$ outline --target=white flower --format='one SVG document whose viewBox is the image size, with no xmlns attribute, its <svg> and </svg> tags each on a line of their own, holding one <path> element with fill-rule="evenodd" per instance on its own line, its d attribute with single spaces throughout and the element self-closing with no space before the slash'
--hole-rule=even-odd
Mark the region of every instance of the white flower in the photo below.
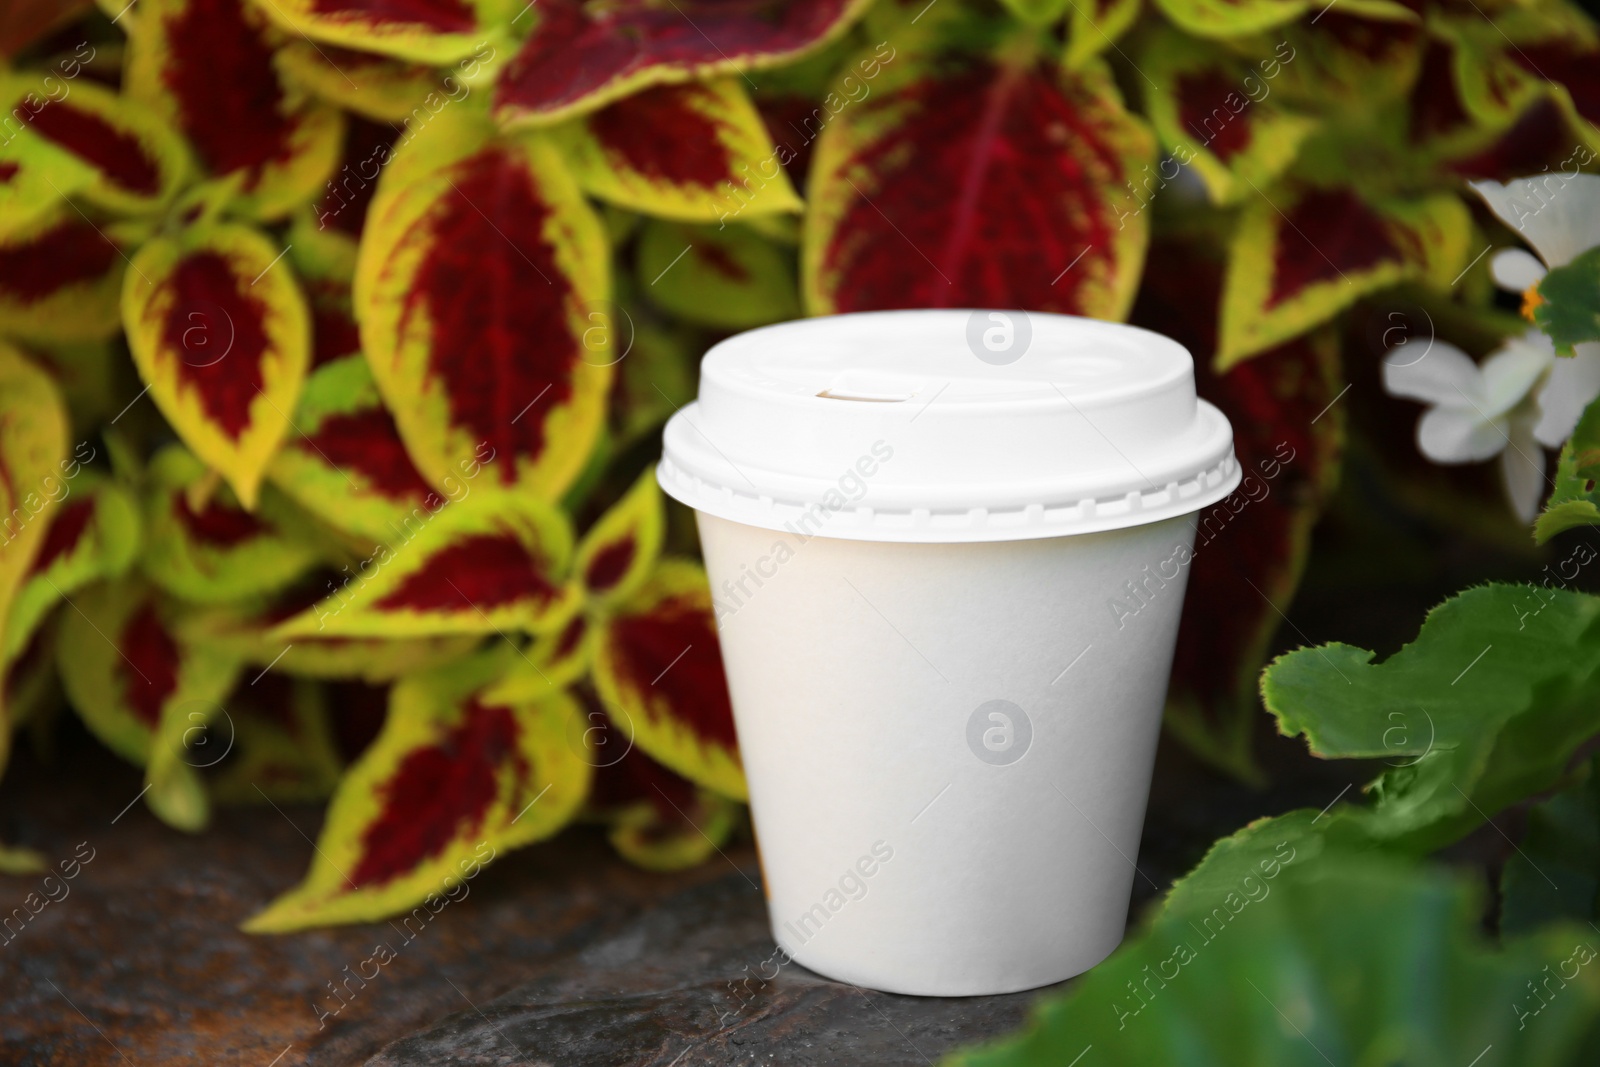
<svg viewBox="0 0 1600 1067">
<path fill-rule="evenodd" d="M 1559 437 L 1553 437 L 1536 396 L 1551 379 L 1557 361 L 1551 341 L 1536 330 L 1509 341 L 1480 365 L 1459 348 L 1434 340 L 1420 357 L 1414 354 L 1415 343 L 1391 350 L 1383 361 L 1383 382 L 1387 393 L 1431 404 L 1417 426 L 1417 445 L 1426 458 L 1443 465 L 1481 462 L 1499 455 L 1502 475 L 1514 510 L 1526 522 L 1536 517 L 1544 493 L 1545 459 L 1543 446 L 1557 447 L 1572 428 L 1568 424 Z"/>
<path fill-rule="evenodd" d="M 1551 341 L 1536 329 L 1507 342 L 1480 365 L 1457 348 L 1434 340 L 1419 357 L 1413 344 L 1393 350 L 1384 358 L 1383 379 L 1386 391 L 1432 405 L 1417 425 L 1418 448 L 1430 459 L 1441 464 L 1480 462 L 1499 455 L 1503 479 L 1514 510 L 1526 522 L 1535 518 L 1545 491 L 1545 447 L 1558 448 L 1569 437 L 1584 409 L 1600 392 L 1600 344 L 1578 344 L 1573 358 L 1556 358 Z M 1494 213 L 1529 242 L 1543 260 L 1519 249 L 1502 250 L 1491 261 L 1491 271 L 1499 286 L 1524 293 L 1538 283 L 1550 268 L 1561 266 L 1600 241 L 1600 176 L 1559 174 L 1507 183 L 1477 182 L 1472 185 Z"/>
</svg>

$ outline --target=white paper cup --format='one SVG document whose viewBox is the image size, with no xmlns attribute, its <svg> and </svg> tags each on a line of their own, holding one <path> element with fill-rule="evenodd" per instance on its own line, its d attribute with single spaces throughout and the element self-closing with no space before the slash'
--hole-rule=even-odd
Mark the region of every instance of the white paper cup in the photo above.
<svg viewBox="0 0 1600 1067">
<path fill-rule="evenodd" d="M 1225 418 L 1195 397 L 1191 357 L 1172 341 L 1131 327 L 1023 312 L 925 311 L 841 316 L 769 327 L 724 341 L 705 357 L 699 398 L 670 421 L 659 477 L 666 491 L 696 508 L 751 801 L 774 937 L 789 956 L 823 975 L 881 990 L 924 995 L 996 994 L 1054 983 L 1090 968 L 1122 939 L 1193 536 L 1194 512 L 1228 494 L 1240 479 Z"/>
</svg>

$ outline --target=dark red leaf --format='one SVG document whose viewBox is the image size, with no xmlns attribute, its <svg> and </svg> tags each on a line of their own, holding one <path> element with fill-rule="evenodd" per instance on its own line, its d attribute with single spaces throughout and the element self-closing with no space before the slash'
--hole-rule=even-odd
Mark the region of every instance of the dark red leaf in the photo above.
<svg viewBox="0 0 1600 1067">
<path fill-rule="evenodd" d="M 1274 251 L 1272 287 L 1265 306 L 1269 309 L 1302 293 L 1309 285 L 1336 280 L 1372 268 L 1384 262 L 1403 259 L 1404 253 L 1395 243 L 1381 217 L 1349 191 L 1342 189 L 1308 191 L 1288 211 Z"/>
<path fill-rule="evenodd" d="M 637 548 L 635 540 L 631 536 L 607 544 L 591 558 L 584 577 L 584 584 L 590 590 L 598 593 L 607 591 L 618 583 L 625 575 L 634 558 Z"/>
<path fill-rule="evenodd" d="M 119 129 L 92 112 L 73 106 L 68 98 L 51 104 L 37 113 L 31 124 L 33 129 L 87 161 L 124 189 L 143 196 L 154 196 L 161 190 L 161 171 L 157 161 L 148 154 L 138 138 Z"/>
<path fill-rule="evenodd" d="M 1453 67 L 1454 48 L 1436 39 L 1429 41 L 1423 54 L 1417 83 L 1412 92 L 1410 112 L 1410 135 L 1416 141 L 1462 131 L 1471 123 L 1458 93 Z"/>
<path fill-rule="evenodd" d="M 1576 42 L 1553 40 L 1538 44 L 1528 43 L 1511 48 L 1506 54 L 1525 69 L 1539 77 L 1565 86 L 1578 113 L 1590 122 L 1600 125 L 1600 51 L 1580 46 Z"/>
<path fill-rule="evenodd" d="M 310 369 L 360 351 L 361 345 L 358 326 L 346 308 L 335 300 L 317 299 L 316 294 L 307 294 L 313 296 L 310 302 L 313 340 Z"/>
<path fill-rule="evenodd" d="M 360 475 L 373 489 L 395 499 L 424 500 L 434 491 L 416 469 L 405 449 L 391 414 L 382 405 L 325 417 L 314 434 L 300 437 L 294 446 L 325 460 L 336 468 L 348 470 Z"/>
<path fill-rule="evenodd" d="M 312 209 L 320 227 L 332 226 L 353 236 L 360 236 L 368 206 L 376 190 L 379 173 L 392 155 L 399 128 L 386 123 L 376 122 L 350 113 L 347 118 L 341 164 Z"/>
<path fill-rule="evenodd" d="M 234 0 L 187 0 L 186 6 L 166 24 L 170 53 L 165 59 L 162 77 L 178 103 L 179 124 L 204 163 L 215 173 L 222 174 L 290 158 L 295 120 L 285 112 L 284 94 L 273 63 L 273 51 L 266 38 L 264 24 L 245 17 L 250 5 Z"/>
<path fill-rule="evenodd" d="M 1249 113 L 1237 114 L 1225 104 L 1226 98 L 1239 95 L 1239 81 L 1220 68 L 1210 67 L 1201 70 L 1178 75 L 1175 94 L 1179 120 L 1187 131 L 1224 163 L 1249 147 L 1252 140 L 1253 124 Z M 1228 117 L 1219 125 L 1213 127 L 1213 118 L 1216 114 Z"/>
<path fill-rule="evenodd" d="M 314 0 L 313 7 L 318 14 L 337 16 L 348 15 L 361 22 L 376 24 L 412 24 L 426 27 L 440 33 L 471 33 L 477 25 L 472 9 L 460 0 Z"/>
<path fill-rule="evenodd" d="M 471 534 L 433 554 L 426 566 L 407 577 L 399 586 L 376 602 L 378 610 L 453 611 L 486 610 L 530 598 L 544 604 L 556 596 L 558 590 L 541 576 L 542 565 L 517 538 L 509 534 Z"/>
<path fill-rule="evenodd" d="M 64 220 L 29 240 L 0 249 L 0 292 L 20 303 L 29 303 L 43 299 L 69 286 L 105 277 L 120 257 L 117 247 L 88 222 L 78 218 Z"/>
<path fill-rule="evenodd" d="M 1567 118 L 1555 102 L 1545 98 L 1537 101 L 1522 114 L 1505 134 L 1486 150 L 1449 164 L 1449 169 L 1466 178 L 1504 181 L 1558 167 L 1571 155 L 1574 143 Z"/>
<path fill-rule="evenodd" d="M 476 832 L 497 794 L 496 772 L 509 757 L 521 782 L 530 772 L 517 747 L 518 726 L 510 709 L 469 702 L 463 707 L 462 718 L 436 745 L 417 748 L 406 755 L 392 777 L 379 788 L 384 813 L 366 828 L 362 842 L 363 853 L 350 876 L 355 887 L 380 885 L 409 872 L 459 838 Z"/>
<path fill-rule="evenodd" d="M 605 148 L 618 154 L 629 167 L 652 179 L 674 184 L 714 188 L 724 181 L 731 171 L 731 155 L 719 138 L 718 125 L 703 112 L 687 105 L 688 97 L 706 92 L 697 85 L 653 87 L 627 97 L 590 116 L 587 121 L 590 130 Z"/>
<path fill-rule="evenodd" d="M 58 559 L 72 552 L 88 529 L 95 513 L 94 499 L 84 496 L 69 500 L 58 507 L 41 543 L 39 551 L 30 569 L 30 573 L 35 574 L 45 571 Z"/>
<path fill-rule="evenodd" d="M 163 342 L 168 351 L 181 354 L 177 371 L 180 384 L 196 391 L 209 418 L 235 439 L 250 425 L 250 405 L 263 388 L 262 364 L 269 346 L 264 303 L 242 291 L 225 255 L 208 250 L 190 254 L 177 263 L 166 283 L 174 294 L 163 325 Z"/>
<path fill-rule="evenodd" d="M 180 664 L 180 651 L 175 640 L 166 628 L 152 603 L 148 602 L 130 616 L 117 643 L 126 667 L 124 697 L 133 713 L 153 731 L 159 726 L 163 704 L 177 689 Z"/>
<path fill-rule="evenodd" d="M 644 614 L 619 616 L 610 623 L 614 640 L 620 652 L 616 659 L 626 684 L 649 700 L 653 692 L 666 697 L 675 716 L 703 740 L 731 749 L 736 746 L 736 732 L 712 613 L 669 599 Z"/>
<path fill-rule="evenodd" d="M 1048 65 L 1016 70 L 976 60 L 950 76 L 925 78 L 876 101 L 903 116 L 890 133 L 864 148 L 855 158 L 859 167 L 879 177 L 877 192 L 849 197 L 821 264 L 836 312 L 923 307 L 1021 307 L 1046 311 L 1083 312 L 1088 269 L 1060 272 L 1089 248 L 1114 257 L 1119 229 L 1110 194 L 1124 170 L 1124 160 L 1106 143 L 1096 115 L 1064 94 Z"/>
<path fill-rule="evenodd" d="M 779 55 L 799 51 L 825 37 L 849 12 L 852 0 L 678 0 L 669 6 L 634 0 L 605 4 L 585 4 L 578 0 L 545 0 L 539 6 L 540 22 L 506 69 L 496 89 L 496 105 L 531 112 L 561 111 L 616 83 L 634 79 L 653 67 L 695 68 L 756 55 Z"/>
<path fill-rule="evenodd" d="M 508 486 L 517 480 L 515 457 L 540 455 L 545 447 L 545 412 L 568 401 L 583 353 L 567 319 L 571 287 L 542 231 L 553 215 L 525 167 L 499 149 L 489 149 L 455 169 L 455 194 L 443 200 L 426 260 L 421 264 L 402 315 L 425 312 L 431 323 L 430 370 L 450 402 L 452 422 L 495 450 L 500 478 Z M 525 298 L 505 299 L 507 293 L 529 293 Z"/>
<path fill-rule="evenodd" d="M 192 510 L 186 494 L 180 491 L 175 494 L 174 514 L 190 536 L 200 543 L 219 549 L 230 549 L 268 532 L 267 527 L 251 514 L 235 507 L 228 506 L 213 498 L 198 512 Z"/>
</svg>

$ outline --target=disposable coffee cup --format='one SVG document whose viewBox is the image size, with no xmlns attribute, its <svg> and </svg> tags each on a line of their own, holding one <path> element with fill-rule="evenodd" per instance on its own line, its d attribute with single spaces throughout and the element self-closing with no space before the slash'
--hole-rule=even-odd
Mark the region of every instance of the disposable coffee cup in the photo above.
<svg viewBox="0 0 1600 1067">
<path fill-rule="evenodd" d="M 999 994 L 1055 983 L 1092 967 L 1119 945 L 1123 932 L 1198 512 L 1226 497 L 1241 479 L 1226 417 L 1196 396 L 1191 355 L 1172 339 L 1124 325 L 1021 311 L 926 310 L 841 315 L 764 327 L 720 342 L 703 359 L 698 399 L 669 420 L 658 477 L 666 492 L 696 510 L 744 766 L 773 934 L 785 955 L 822 975 L 878 990 L 925 995 Z"/>
</svg>

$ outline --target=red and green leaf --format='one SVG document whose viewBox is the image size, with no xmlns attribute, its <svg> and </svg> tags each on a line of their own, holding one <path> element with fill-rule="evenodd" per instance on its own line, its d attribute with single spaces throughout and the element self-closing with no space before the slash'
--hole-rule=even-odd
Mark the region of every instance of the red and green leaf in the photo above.
<svg viewBox="0 0 1600 1067">
<path fill-rule="evenodd" d="M 487 18 L 497 15 L 505 5 L 488 0 L 260 0 L 255 0 L 255 7 L 295 35 L 351 49 L 379 53 L 433 66 L 446 65 L 473 53 L 485 43 Z"/>
<path fill-rule="evenodd" d="M 273 635 L 292 641 L 299 637 L 396 637 L 545 632 L 561 627 L 577 605 L 578 591 L 562 583 L 572 556 L 572 536 L 566 518 L 552 507 L 531 498 L 481 492 L 433 511 L 427 522 L 410 537 L 376 549 L 331 595 L 279 626 Z"/>
<path fill-rule="evenodd" d="M 174 629 L 175 608 L 135 581 L 92 586 L 74 599 L 72 611 L 64 615 L 58 648 L 58 669 L 68 697 L 90 731 L 117 754 L 146 769 L 147 803 L 160 818 L 179 829 L 199 830 L 208 818 L 208 802 L 194 767 L 199 763 L 188 751 L 199 730 L 216 717 L 239 672 L 238 660 L 179 640 Z"/>
<path fill-rule="evenodd" d="M 287 79 L 321 99 L 374 122 L 399 123 L 418 116 L 430 116 L 448 104 L 461 102 L 469 90 L 453 77 L 444 82 L 431 66 L 304 40 L 290 41 L 277 52 L 277 62 Z"/>
<path fill-rule="evenodd" d="M 136 101 L 85 80 L 76 81 L 69 90 L 52 97 L 47 86 L 57 80 L 53 76 L 19 75 L 0 84 L 0 95 L 13 115 L 17 100 L 31 96 L 45 103 L 28 118 L 27 126 L 35 135 L 71 154 L 91 170 L 92 178 L 72 193 L 90 204 L 121 214 L 148 214 L 159 210 L 172 199 L 189 175 L 188 151 L 181 138 L 153 110 Z"/>
<path fill-rule="evenodd" d="M 145 574 L 166 592 L 194 604 L 225 603 L 269 594 L 285 589 L 316 565 L 320 555 L 307 524 L 280 498 L 266 497 L 255 514 L 245 510 L 225 487 L 210 488 L 206 467 L 179 445 L 165 448 L 151 460 L 142 502 L 148 541 L 140 562 Z"/>
<path fill-rule="evenodd" d="M 483 700 L 487 703 L 511 705 L 542 700 L 580 681 L 590 670 L 595 628 L 584 614 L 573 615 L 561 629 L 537 636 L 518 656 L 510 661 L 503 676 L 484 691 Z"/>
<path fill-rule="evenodd" d="M 1230 248 L 1222 306 L 1217 369 L 1221 371 L 1322 324 L 1363 295 L 1403 281 L 1417 279 L 1445 287 L 1465 263 L 1470 219 L 1465 206 L 1452 194 L 1368 202 L 1347 189 L 1276 189 L 1256 194 L 1245 202 Z"/>
<path fill-rule="evenodd" d="M 472 650 L 480 640 L 474 635 L 400 638 L 298 637 L 288 641 L 275 635 L 275 628 L 343 588 L 352 578 L 349 568 L 319 570 L 283 592 L 263 600 L 187 612 L 179 622 L 180 638 L 233 657 L 255 669 L 301 677 L 379 684 L 454 661 Z"/>
<path fill-rule="evenodd" d="M 1219 264 L 1195 245 L 1168 243 L 1155 248 L 1132 321 L 1177 339 L 1194 354 L 1199 394 L 1220 407 L 1234 428 L 1234 447 L 1246 479 L 1228 499 L 1199 513 L 1165 721 L 1176 736 L 1201 756 L 1245 778 L 1257 774 L 1250 748 L 1253 722 L 1260 709 L 1255 683 L 1305 567 L 1312 530 L 1338 479 L 1344 436 L 1344 415 L 1337 403 L 1342 386 L 1335 338 L 1326 330 L 1293 340 L 1223 373 L 1215 369 Z"/>
<path fill-rule="evenodd" d="M 49 498 L 49 485 L 62 471 L 69 433 L 66 411 L 50 378 L 12 346 L 0 341 L 0 610 L 0 648 L 10 647 L 9 622 L 17 595 L 44 546 L 53 510 Z M 11 732 L 0 692 L 0 769 L 6 764 Z"/>
<path fill-rule="evenodd" d="M 1345 2 L 1327 11 L 1324 4 L 1314 5 L 1317 13 L 1262 39 L 1262 45 L 1240 41 L 1235 48 L 1260 71 L 1257 91 L 1276 95 L 1305 111 L 1336 118 L 1362 133 L 1391 103 L 1400 104 L 1417 79 L 1427 37 L 1421 18 L 1406 7 L 1380 0 L 1371 0 L 1367 4 L 1347 6 Z"/>
<path fill-rule="evenodd" d="M 605 608 L 629 597 L 653 570 L 660 552 L 664 532 L 665 518 L 661 496 L 652 464 L 637 479 L 631 488 L 586 533 L 577 548 L 574 570 L 584 589 L 587 602 L 596 608 Z"/>
<path fill-rule="evenodd" d="M 1172 31 L 1154 33 L 1147 41 L 1139 63 L 1156 85 L 1147 96 L 1148 119 L 1176 164 L 1194 167 L 1215 203 L 1234 203 L 1280 175 L 1295 159 L 1302 141 L 1317 125 L 1316 119 L 1279 107 L 1267 84 L 1251 67 L 1222 55 L 1216 48 Z M 1159 184 L 1148 191 L 1151 197 L 1159 191 Z M 1177 175 L 1161 173 L 1162 182 Z"/>
<path fill-rule="evenodd" d="M 81 470 L 74 479 L 53 474 L 44 484 L 56 495 L 37 521 L 47 524 L 37 552 L 10 607 L 0 664 L 13 663 L 56 605 L 93 581 L 121 577 L 133 563 L 139 548 L 141 530 L 137 503 L 132 494 L 119 484 Z"/>
<path fill-rule="evenodd" d="M 335 528 L 378 544 L 391 544 L 411 536 L 440 509 L 472 488 L 461 474 L 451 480 L 449 497 L 435 490 L 414 466 L 389 410 L 384 407 L 365 359 L 359 354 L 338 358 L 317 368 L 308 379 L 293 421 L 299 432 L 278 452 L 268 472 L 272 482 L 285 494 Z"/>
<path fill-rule="evenodd" d="M 801 317 L 793 251 L 781 248 L 742 225 L 725 227 L 695 226 L 651 220 L 643 227 L 637 244 L 636 265 L 639 287 L 656 305 L 682 319 L 724 330 L 740 330 Z"/>
<path fill-rule="evenodd" d="M 159 236 L 140 249 L 123 284 L 122 313 L 133 358 L 156 403 L 194 453 L 226 477 L 246 509 L 254 508 L 264 471 L 290 428 L 289 415 L 295 408 L 308 365 L 311 341 L 311 317 L 304 297 L 280 250 L 261 232 L 236 224 L 201 223 L 172 236 Z"/>
<path fill-rule="evenodd" d="M 1069 70 L 1082 69 L 1105 49 L 1113 47 L 1138 19 L 1143 0 L 1084 0 L 1071 5 L 1064 62 Z"/>
<path fill-rule="evenodd" d="M 274 49 L 284 40 L 257 7 L 234 0 L 140 0 L 129 34 L 125 76 L 126 95 L 151 105 L 164 120 L 183 133 L 206 172 L 219 178 L 237 174 L 237 205 L 261 218 L 279 218 L 313 194 L 332 171 L 339 156 L 343 125 L 340 111 L 318 101 L 285 78 L 276 65 Z"/>
<path fill-rule="evenodd" d="M 627 354 L 620 364 L 609 407 L 612 433 L 619 446 L 656 431 L 677 409 L 694 400 L 697 389 L 698 348 L 696 339 L 684 329 L 638 321 Z"/>
<path fill-rule="evenodd" d="M 663 871 L 686 869 L 703 863 L 726 843 L 740 823 L 741 806 L 737 802 L 695 785 L 634 748 L 619 760 L 604 762 L 596 769 L 593 793 L 589 807 L 610 824 L 608 839 L 627 861 L 645 869 Z M 598 729 L 615 731 L 607 722 Z M 593 715 L 605 715 L 595 708 Z"/>
<path fill-rule="evenodd" d="M 572 0 L 547 0 L 539 5 L 537 25 L 499 77 L 495 98 L 497 116 L 506 123 L 545 124 L 597 107 L 650 86 L 681 83 L 713 75 L 759 70 L 792 61 L 843 34 L 871 0 L 761 0 L 732 4 L 711 0 L 679 0 L 665 7 L 645 0 L 625 0 L 603 4 Z"/>
<path fill-rule="evenodd" d="M 384 172 L 362 242 L 355 292 L 364 350 L 381 393 L 419 470 L 441 492 L 476 455 L 501 487 L 556 500 L 583 468 L 601 428 L 614 357 L 590 343 L 588 314 L 609 297 L 609 253 L 603 227 L 552 146 L 539 137 L 503 141 L 475 117 L 457 111 L 439 118 L 401 148 Z"/>
<path fill-rule="evenodd" d="M 335 172 L 311 206 L 311 213 L 318 229 L 359 237 L 363 230 L 367 209 L 376 192 L 379 175 L 393 154 L 401 130 L 390 124 L 353 117 L 347 122 L 342 154 Z"/>
<path fill-rule="evenodd" d="M 1156 7 L 1178 28 L 1193 36 L 1205 38 L 1223 38 L 1238 37 L 1274 27 L 1293 20 L 1318 6 L 1314 0 L 1155 0 Z"/>
<path fill-rule="evenodd" d="M 798 212 L 803 207 L 781 165 L 761 117 L 738 78 L 723 77 L 704 82 L 658 86 L 641 91 L 550 130 L 581 187 L 591 195 L 646 214 L 689 221 L 707 222 L 744 213 Z"/>
<path fill-rule="evenodd" d="M 584 753 L 569 743 L 580 711 L 568 695 L 511 707 L 485 704 L 480 695 L 515 651 L 504 645 L 441 670 L 403 680 L 392 689 L 389 713 L 379 737 L 344 774 L 330 806 L 306 880 L 243 925 L 251 932 L 284 932 L 325 923 L 367 921 L 390 916 L 449 894 L 501 852 L 553 835 L 577 813 L 589 788 L 592 771 Z"/>
<path fill-rule="evenodd" d="M 0 237 L 0 335 L 43 341 L 86 341 L 114 335 L 119 325 L 118 298 L 127 261 L 119 243 L 63 200 Z"/>
<path fill-rule="evenodd" d="M 722 795 L 743 800 L 747 794 L 705 571 L 690 561 L 664 558 L 642 587 L 599 625 L 594 648 L 594 683 L 609 716 L 649 756 L 687 778 Z"/>
<path fill-rule="evenodd" d="M 807 308 L 815 314 L 912 307 L 1017 307 L 1119 319 L 1130 307 L 1147 243 L 1149 218 L 1129 190 L 1154 161 L 1154 142 L 1141 123 L 1124 109 L 1105 71 L 1065 72 L 1029 47 L 1006 49 L 1002 55 L 929 51 L 934 40 L 949 38 L 928 28 L 919 42 L 896 43 L 901 56 L 885 67 L 872 94 L 834 117 L 819 137 L 807 192 L 811 203 L 804 232 L 803 281 Z M 932 13 L 907 36 L 936 21 Z"/>
</svg>

